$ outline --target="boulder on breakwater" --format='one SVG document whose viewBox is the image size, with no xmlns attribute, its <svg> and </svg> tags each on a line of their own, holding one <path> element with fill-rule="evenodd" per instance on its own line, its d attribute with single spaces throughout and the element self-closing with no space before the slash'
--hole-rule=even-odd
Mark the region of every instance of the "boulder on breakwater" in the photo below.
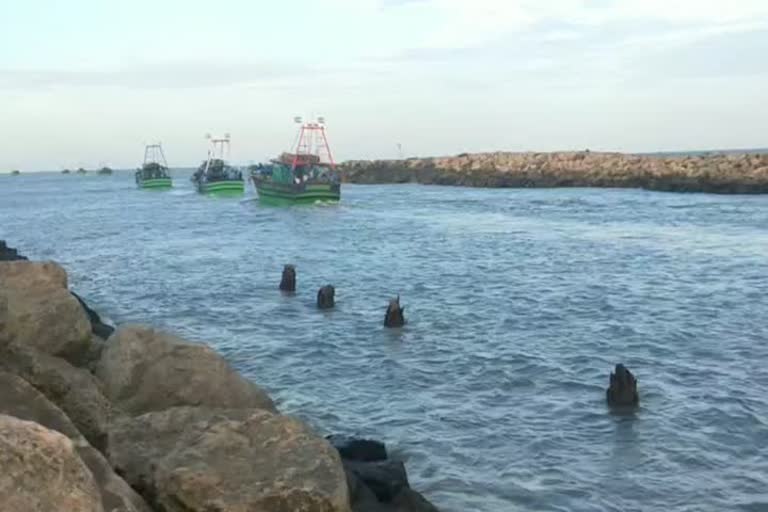
<svg viewBox="0 0 768 512">
<path fill-rule="evenodd" d="M 430 512 L 436 509 L 409 487 L 403 464 L 386 459 L 386 450 L 353 443 L 338 450 L 301 420 L 281 415 L 266 392 L 235 372 L 214 350 L 151 328 L 134 325 L 120 326 L 105 342 L 92 334 L 85 308 L 67 290 L 67 273 L 56 263 L 0 262 L 0 402 L 0 503 L 12 510 L 70 510 L 104 512 L 206 512 L 212 510 L 282 512 L 301 510 L 308 512 Z M 341 452 L 358 459 L 375 459 L 342 462 Z"/>
<path fill-rule="evenodd" d="M 524 153 L 501 152 L 489 153 L 463 154 L 454 157 L 416 158 L 400 160 L 350 161 L 340 165 L 343 180 L 353 183 L 410 183 L 500 188 L 596 187 L 633 188 L 675 192 L 697 192 L 747 194 L 768 193 L 768 154 L 711 154 L 695 156 L 661 156 L 583 151 L 584 152 Z"/>
<path fill-rule="evenodd" d="M 14 511 L 49 510 L 68 510 L 84 512 L 103 512 L 100 496 L 93 476 L 77 454 L 71 441 L 61 434 L 45 428 L 39 424 L 0 414 L 0 502 L 5 510 Z"/>
</svg>

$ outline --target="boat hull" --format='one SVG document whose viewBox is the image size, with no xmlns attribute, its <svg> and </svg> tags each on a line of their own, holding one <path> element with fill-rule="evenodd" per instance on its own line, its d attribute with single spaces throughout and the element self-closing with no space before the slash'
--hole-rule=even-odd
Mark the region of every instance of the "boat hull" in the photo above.
<svg viewBox="0 0 768 512">
<path fill-rule="evenodd" d="M 138 187 L 142 189 L 152 189 L 156 190 L 161 189 L 168 189 L 172 188 L 172 178 L 154 178 L 152 179 L 142 180 L 138 182 Z"/>
<path fill-rule="evenodd" d="M 197 187 L 199 192 L 203 194 L 220 195 L 238 195 L 243 194 L 245 189 L 243 180 L 225 180 L 221 181 L 218 181 L 202 183 L 198 183 Z"/>
<path fill-rule="evenodd" d="M 340 199 L 340 185 L 326 183 L 297 185 L 278 183 L 263 180 L 253 179 L 260 201 L 269 204 L 283 205 L 286 204 L 312 204 L 320 202 L 338 202 Z"/>
</svg>

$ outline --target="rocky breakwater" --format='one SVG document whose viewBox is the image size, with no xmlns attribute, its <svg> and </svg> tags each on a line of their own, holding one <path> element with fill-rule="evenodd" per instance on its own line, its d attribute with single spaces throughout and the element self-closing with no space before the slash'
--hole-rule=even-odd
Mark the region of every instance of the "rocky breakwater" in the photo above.
<svg viewBox="0 0 768 512">
<path fill-rule="evenodd" d="M 68 290 L 67 274 L 57 263 L 18 261 L 0 261 L 0 497 L 1 508 L 16 511 L 171 512 L 411 512 L 437 510 L 410 487 L 399 465 L 395 481 L 383 469 L 381 478 L 369 475 L 374 469 L 350 471 L 336 447 L 303 422 L 280 413 L 266 392 L 234 371 L 223 358 L 208 347 L 141 325 L 121 325 L 106 341 L 94 334 L 87 312 Z"/>
<path fill-rule="evenodd" d="M 601 187 L 639 188 L 662 191 L 753 194 L 768 193 L 768 154 L 710 154 L 698 156 L 657 156 L 583 151 L 579 152 L 525 153 L 498 152 L 492 153 L 462 154 L 454 157 L 414 158 L 402 160 L 349 161 L 340 166 L 345 182 L 368 184 L 401 183 L 413 183 L 496 188 Z"/>
</svg>

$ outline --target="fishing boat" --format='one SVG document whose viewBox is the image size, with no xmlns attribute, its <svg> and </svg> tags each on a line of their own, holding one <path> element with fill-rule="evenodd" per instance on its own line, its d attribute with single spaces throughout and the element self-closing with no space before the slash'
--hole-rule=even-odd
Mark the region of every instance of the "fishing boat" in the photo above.
<svg viewBox="0 0 768 512">
<path fill-rule="evenodd" d="M 110 168 L 106 166 L 105 166 L 100 169 L 99 168 L 98 174 L 101 175 L 111 175 L 113 172 L 114 171 Z"/>
<path fill-rule="evenodd" d="M 304 123 L 299 116 L 294 120 L 300 127 L 295 148 L 292 153 L 283 153 L 278 159 L 273 159 L 270 163 L 250 166 L 251 179 L 257 191 L 260 201 L 270 204 L 312 204 L 320 202 L 339 202 L 341 183 L 329 146 L 325 129 L 325 122 L 322 117 L 313 122 Z"/>
<path fill-rule="evenodd" d="M 13 175 L 20 175 L 21 173 L 21 171 L 17 170 L 12 170 L 10 174 Z"/>
<path fill-rule="evenodd" d="M 72 172 L 68 169 L 65 169 L 60 172 L 63 174 L 69 174 Z"/>
<path fill-rule="evenodd" d="M 209 149 L 207 158 L 194 173 L 191 179 L 200 193 L 218 195 L 236 195 L 244 193 L 244 181 L 240 170 L 228 164 L 230 149 L 230 137 L 227 133 L 223 138 L 212 138 L 208 136 L 211 145 Z"/>
<path fill-rule="evenodd" d="M 144 161 L 141 168 L 136 171 L 135 176 L 136 183 L 139 188 L 146 189 L 160 190 L 172 188 L 172 181 L 161 144 L 159 143 L 145 146 Z"/>
<path fill-rule="evenodd" d="M 81 167 L 76 170 L 77 174 L 85 174 L 88 172 L 83 168 Z"/>
</svg>

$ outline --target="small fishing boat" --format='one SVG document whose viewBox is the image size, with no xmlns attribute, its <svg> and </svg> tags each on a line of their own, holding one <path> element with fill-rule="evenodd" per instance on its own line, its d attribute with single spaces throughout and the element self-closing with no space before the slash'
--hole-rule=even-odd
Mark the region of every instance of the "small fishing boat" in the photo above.
<svg viewBox="0 0 768 512">
<path fill-rule="evenodd" d="M 211 147 L 209 148 L 207 160 L 203 162 L 193 175 L 191 179 L 197 188 L 198 192 L 205 194 L 224 195 L 236 195 L 244 193 L 244 181 L 240 170 L 228 164 L 230 149 L 230 137 L 227 133 L 224 138 L 213 138 L 209 136 Z"/>
<path fill-rule="evenodd" d="M 65 169 L 60 172 L 63 174 L 69 174 L 72 172 L 68 169 Z"/>
<path fill-rule="evenodd" d="M 76 172 L 78 173 L 76 174 L 86 174 L 87 172 L 84 168 L 80 167 L 82 168 L 78 168 Z"/>
<path fill-rule="evenodd" d="M 269 164 L 258 164 L 250 167 L 251 179 L 257 191 L 260 201 L 269 204 L 313 204 L 319 202 L 339 202 L 341 184 L 326 136 L 324 118 L 318 118 L 317 122 L 304 123 L 298 116 L 294 122 L 301 124 L 294 153 L 284 153 L 277 159 L 272 160 Z"/>
<path fill-rule="evenodd" d="M 161 144 L 159 143 L 145 146 L 144 161 L 141 168 L 136 171 L 135 176 L 136 183 L 139 188 L 146 189 L 160 190 L 172 188 L 172 181 Z"/>
<path fill-rule="evenodd" d="M 111 175 L 113 172 L 114 171 L 110 168 L 106 166 L 99 169 L 98 174 L 101 175 Z"/>
<path fill-rule="evenodd" d="M 13 175 L 20 175 L 21 173 L 21 171 L 17 170 L 12 170 L 10 174 Z"/>
</svg>

